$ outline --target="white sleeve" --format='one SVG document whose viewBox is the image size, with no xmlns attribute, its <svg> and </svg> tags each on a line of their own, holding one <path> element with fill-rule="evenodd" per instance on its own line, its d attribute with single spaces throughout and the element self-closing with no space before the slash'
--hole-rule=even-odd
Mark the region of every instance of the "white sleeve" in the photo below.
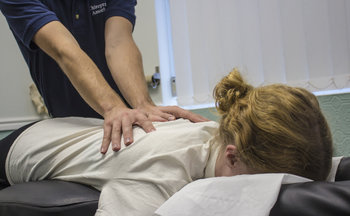
<svg viewBox="0 0 350 216">
<path fill-rule="evenodd" d="M 142 216 L 153 215 L 155 211 L 161 204 L 165 202 L 168 197 L 162 191 L 160 188 L 153 184 L 141 181 L 129 180 L 118 179 L 109 181 L 102 189 L 97 210 L 95 216 L 126 216 L 124 215 Z"/>
</svg>

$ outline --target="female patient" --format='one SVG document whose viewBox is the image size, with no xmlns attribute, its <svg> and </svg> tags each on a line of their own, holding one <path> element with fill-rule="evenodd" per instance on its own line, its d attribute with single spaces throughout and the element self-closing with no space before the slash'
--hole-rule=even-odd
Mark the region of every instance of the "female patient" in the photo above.
<svg viewBox="0 0 350 216">
<path fill-rule="evenodd" d="M 218 176 L 230 176 L 242 174 L 269 173 L 289 173 L 317 180 L 325 180 L 331 167 L 332 143 L 330 131 L 315 96 L 303 89 L 290 87 L 283 85 L 271 85 L 258 88 L 254 88 L 243 81 L 238 71 L 234 70 L 217 85 L 214 91 L 218 112 L 222 115 L 220 123 L 212 122 L 193 123 L 182 119 L 170 122 L 156 123 L 156 131 L 147 134 L 140 128 L 134 128 L 135 143 L 127 147 L 123 146 L 119 152 L 109 151 L 105 156 L 98 153 L 103 134 L 102 120 L 82 118 L 62 118 L 43 120 L 15 133 L 1 142 L 3 170 L 1 178 L 6 178 L 9 183 L 14 184 L 29 181 L 36 181 L 46 179 L 57 179 L 88 184 L 102 191 L 96 215 L 151 215 L 166 200 L 185 185 L 197 179 Z M 9 153 L 2 151 L 7 148 Z"/>
</svg>

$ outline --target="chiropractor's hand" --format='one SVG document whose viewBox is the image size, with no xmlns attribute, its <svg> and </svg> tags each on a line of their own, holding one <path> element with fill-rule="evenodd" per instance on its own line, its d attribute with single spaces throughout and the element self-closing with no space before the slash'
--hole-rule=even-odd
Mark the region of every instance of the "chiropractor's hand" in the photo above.
<svg viewBox="0 0 350 216">
<path fill-rule="evenodd" d="M 192 122 L 201 122 L 208 121 L 210 120 L 202 116 L 181 108 L 177 106 L 164 106 L 162 107 L 160 106 L 156 108 L 161 112 L 169 114 L 176 118 L 182 118 L 190 120 Z"/>
<path fill-rule="evenodd" d="M 148 106 L 137 108 L 141 111 L 146 114 L 147 118 L 151 121 L 153 122 L 162 121 L 169 121 L 174 120 L 178 118 L 181 118 L 188 119 L 193 122 L 199 122 L 208 121 L 208 119 L 207 119 L 202 116 L 183 109 L 177 106 L 160 106 L 148 105 Z"/>
<path fill-rule="evenodd" d="M 137 125 L 144 129 L 147 133 L 155 130 L 155 129 L 152 123 L 148 118 L 146 113 L 138 109 L 120 108 L 115 108 L 106 113 L 104 117 L 104 132 L 102 144 L 100 152 L 104 155 L 108 149 L 110 144 L 112 144 L 112 149 L 115 151 L 119 151 L 121 147 L 121 136 L 123 133 L 124 141 L 125 145 L 130 145 L 133 141 L 133 133 L 132 129 L 133 125 Z"/>
<path fill-rule="evenodd" d="M 162 107 L 158 106 L 147 106 L 142 108 L 134 109 L 125 108 L 119 109 L 113 109 L 105 115 L 104 128 L 104 133 L 103 140 L 101 148 L 101 153 L 105 154 L 108 149 L 110 144 L 112 144 L 112 149 L 115 151 L 119 151 L 121 147 L 121 135 L 123 134 L 124 141 L 125 145 L 130 145 L 133 141 L 133 133 L 132 126 L 137 125 L 144 129 L 147 133 L 156 130 L 151 122 L 160 121 L 169 121 L 174 120 L 177 118 L 184 118 L 188 119 L 193 122 L 199 122 L 208 121 L 208 119 L 176 106 L 166 106 Z"/>
</svg>

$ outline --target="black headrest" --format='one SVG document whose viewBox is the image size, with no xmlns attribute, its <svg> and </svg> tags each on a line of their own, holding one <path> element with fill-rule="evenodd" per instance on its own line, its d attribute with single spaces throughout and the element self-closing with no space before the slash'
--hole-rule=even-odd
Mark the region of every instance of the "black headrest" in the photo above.
<svg viewBox="0 0 350 216">
<path fill-rule="evenodd" d="M 350 216 L 350 157 L 344 157 L 340 163 L 336 175 L 336 182 L 313 182 L 290 184 L 282 185 L 278 198 L 270 213 L 270 216 L 346 216 Z"/>
<path fill-rule="evenodd" d="M 338 167 L 335 179 L 335 181 L 341 181 L 350 180 L 350 157 L 343 157 Z"/>
</svg>

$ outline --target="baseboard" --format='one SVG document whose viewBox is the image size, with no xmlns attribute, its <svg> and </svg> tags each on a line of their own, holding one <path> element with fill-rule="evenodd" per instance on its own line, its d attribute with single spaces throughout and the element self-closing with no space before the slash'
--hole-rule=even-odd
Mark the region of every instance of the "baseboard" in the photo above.
<svg viewBox="0 0 350 216">
<path fill-rule="evenodd" d="M 14 130 L 19 128 L 23 126 L 32 122 L 44 119 L 43 117 L 37 116 L 31 116 L 31 117 L 13 118 L 0 118 L 0 131 L 5 131 Z"/>
</svg>

